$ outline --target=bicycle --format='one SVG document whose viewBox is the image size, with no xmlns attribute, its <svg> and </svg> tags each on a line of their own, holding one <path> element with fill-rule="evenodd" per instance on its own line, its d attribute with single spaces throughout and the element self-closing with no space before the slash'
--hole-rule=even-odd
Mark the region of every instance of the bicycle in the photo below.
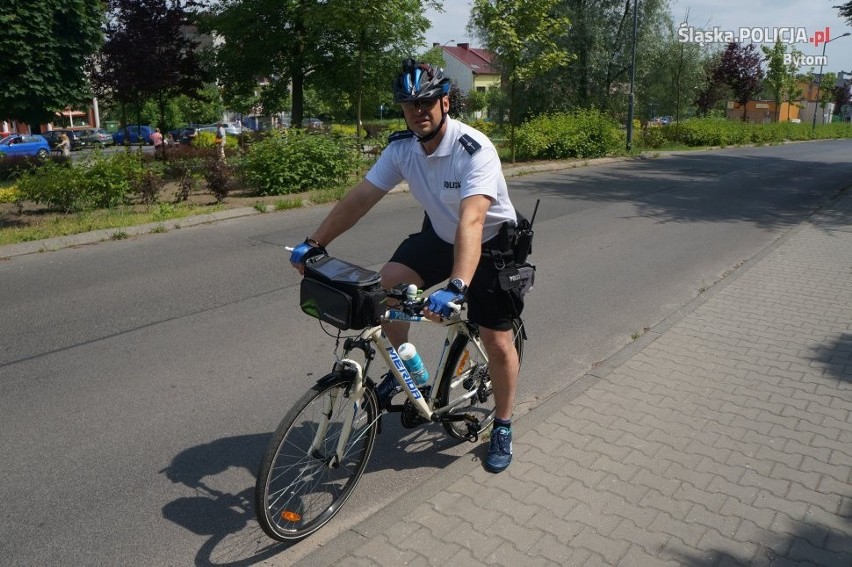
<svg viewBox="0 0 852 567">
<path fill-rule="evenodd" d="M 364 471 L 373 449 L 383 413 L 400 412 L 403 427 L 413 428 L 423 424 L 440 423 L 448 435 L 456 439 L 476 442 L 479 436 L 493 421 L 495 412 L 487 358 L 477 326 L 463 318 L 460 311 L 440 324 L 448 327 L 437 370 L 425 385 L 417 386 L 396 351 L 382 331 L 382 323 L 405 321 L 414 323 L 429 321 L 421 314 L 426 300 L 413 286 L 403 285 L 390 290 L 377 290 L 377 274 L 370 272 L 370 283 L 363 285 L 372 301 L 354 300 L 359 310 L 368 312 L 369 325 L 357 335 L 344 338 L 342 355 L 336 359 L 331 372 L 322 378 L 292 406 L 274 433 L 259 469 L 255 490 L 255 507 L 258 520 L 266 534 L 279 541 L 300 540 L 314 533 L 333 518 L 354 490 Z M 377 384 L 369 375 L 376 353 L 380 354 L 397 385 L 407 395 L 403 404 L 383 403 L 376 394 Z M 335 323 L 340 330 L 364 325 L 352 324 L 353 313 L 328 315 L 326 319 L 319 313 L 321 319 Z M 524 329 L 522 320 L 518 318 L 513 321 L 514 344 L 520 363 L 523 353 Z M 350 357 L 356 351 L 362 351 L 365 361 L 363 365 Z M 396 300 L 396 306 L 387 307 L 385 299 Z M 340 280 L 353 279 L 351 269 Z M 335 352 L 339 349 L 341 334 L 338 330 Z M 326 296 L 323 301 L 327 307 L 333 302 Z M 367 271 L 347 263 L 348 268 Z M 309 292 L 311 297 L 322 294 Z"/>
</svg>

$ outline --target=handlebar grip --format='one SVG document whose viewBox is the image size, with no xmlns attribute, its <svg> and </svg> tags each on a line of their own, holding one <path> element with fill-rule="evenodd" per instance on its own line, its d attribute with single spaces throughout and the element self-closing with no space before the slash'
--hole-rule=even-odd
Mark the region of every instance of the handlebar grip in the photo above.
<svg viewBox="0 0 852 567">
<path fill-rule="evenodd" d="M 452 309 L 455 314 L 458 314 L 461 310 L 461 305 L 457 303 L 453 302 L 449 302 L 447 305 Z"/>
</svg>

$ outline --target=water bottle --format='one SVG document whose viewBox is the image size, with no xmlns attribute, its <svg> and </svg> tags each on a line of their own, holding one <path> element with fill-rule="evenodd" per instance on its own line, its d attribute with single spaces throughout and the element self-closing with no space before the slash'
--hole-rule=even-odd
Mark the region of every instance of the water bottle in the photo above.
<svg viewBox="0 0 852 567">
<path fill-rule="evenodd" d="M 427 383 L 429 378 L 428 371 L 414 345 L 410 343 L 402 343 L 397 351 L 402 361 L 415 383 L 418 387 Z"/>
</svg>

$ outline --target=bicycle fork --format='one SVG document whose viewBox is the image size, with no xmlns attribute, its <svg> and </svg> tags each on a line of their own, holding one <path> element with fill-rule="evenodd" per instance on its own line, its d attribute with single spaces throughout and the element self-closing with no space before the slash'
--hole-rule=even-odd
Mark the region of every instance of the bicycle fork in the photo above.
<svg viewBox="0 0 852 567">
<path fill-rule="evenodd" d="M 346 412 L 334 453 L 328 457 L 325 464 L 331 468 L 337 468 L 344 456 L 346 447 L 353 428 L 355 417 L 359 410 L 359 403 L 366 391 L 363 379 L 363 371 L 361 365 L 350 359 L 343 359 L 337 364 L 335 369 L 345 373 L 354 372 L 354 377 L 351 383 L 352 387 L 348 393 L 334 390 L 325 397 L 323 411 L 313 440 L 308 452 L 318 458 L 326 456 L 320 451 L 322 443 L 326 436 L 339 396 L 343 395 L 354 401 L 350 407 L 348 403 L 343 405 Z"/>
</svg>

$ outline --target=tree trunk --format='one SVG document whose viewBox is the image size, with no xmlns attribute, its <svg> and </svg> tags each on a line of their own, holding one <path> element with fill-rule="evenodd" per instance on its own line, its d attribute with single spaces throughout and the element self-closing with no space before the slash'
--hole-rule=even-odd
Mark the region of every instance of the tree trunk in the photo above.
<svg viewBox="0 0 852 567">
<path fill-rule="evenodd" d="M 510 86 L 509 116 L 510 128 L 510 138 L 511 158 L 511 162 L 515 163 L 516 154 L 515 151 L 515 87 L 516 81 L 512 78 Z"/>
<path fill-rule="evenodd" d="M 364 43 L 363 38 L 360 47 L 359 45 L 358 62 L 359 67 L 358 70 L 357 97 L 356 116 L 356 142 L 359 149 L 362 149 L 362 138 L 361 134 L 362 118 L 363 77 L 364 75 Z"/>
</svg>

